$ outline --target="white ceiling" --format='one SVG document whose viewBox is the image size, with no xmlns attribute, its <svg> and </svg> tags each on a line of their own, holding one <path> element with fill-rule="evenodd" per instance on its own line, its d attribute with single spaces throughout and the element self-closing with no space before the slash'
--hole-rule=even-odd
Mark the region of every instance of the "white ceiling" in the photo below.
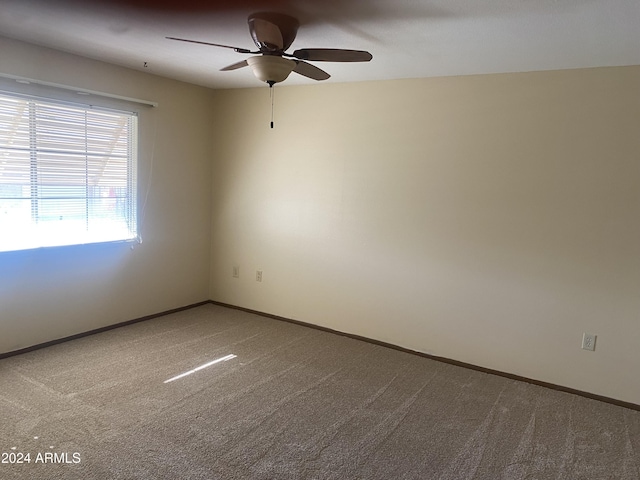
<svg viewBox="0 0 640 480">
<path fill-rule="evenodd" d="M 278 11 L 298 17 L 301 26 L 291 49 L 320 47 L 369 50 L 375 58 L 369 63 L 315 63 L 333 76 L 324 82 L 338 82 L 527 71 L 640 64 L 640 0 L 243 0 L 0 0 L 0 35 L 168 77 L 215 88 L 255 87 L 260 85 L 248 68 L 225 72 L 218 69 L 247 57 L 232 50 L 166 40 L 165 35 L 254 49 L 246 21 L 248 14 L 258 11 Z M 293 73 L 286 84 L 310 84 L 316 82 Z"/>
</svg>

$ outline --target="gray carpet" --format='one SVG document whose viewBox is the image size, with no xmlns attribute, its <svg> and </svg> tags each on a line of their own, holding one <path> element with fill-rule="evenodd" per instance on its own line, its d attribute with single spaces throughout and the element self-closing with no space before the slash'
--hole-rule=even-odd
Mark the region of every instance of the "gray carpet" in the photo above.
<svg viewBox="0 0 640 480">
<path fill-rule="evenodd" d="M 0 463 L 0 479 L 508 479 L 640 479 L 640 412 L 439 362 L 333 334 L 214 305 L 208 305 L 0 360 L 0 451 L 6 461 L 18 460 L 16 455 L 30 453 L 30 463 Z M 229 355 L 236 356 L 193 372 L 198 367 Z M 191 371 L 189 375 L 164 383 L 180 374 Z"/>
</svg>

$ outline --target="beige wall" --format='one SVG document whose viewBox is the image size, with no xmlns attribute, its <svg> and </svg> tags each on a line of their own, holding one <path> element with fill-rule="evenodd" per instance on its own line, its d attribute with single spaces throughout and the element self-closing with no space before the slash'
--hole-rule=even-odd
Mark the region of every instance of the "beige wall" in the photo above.
<svg viewBox="0 0 640 480">
<path fill-rule="evenodd" d="M 374 338 L 420 351 L 640 404 L 640 347 L 640 67 L 631 67 L 347 84 L 323 84 L 299 87 L 275 86 L 275 129 L 269 130 L 269 88 L 217 92 L 217 147 L 214 161 L 211 284 L 211 299 Z M 599 335 L 596 352 L 588 352 L 580 348 L 583 331 Z M 240 279 L 231 278 L 232 265 L 240 265 Z M 255 269 L 264 270 L 262 283 L 255 282 Z"/>
<path fill-rule="evenodd" d="M 140 158 L 139 179 L 141 204 L 148 190 L 148 198 L 141 223 L 142 244 L 131 249 L 129 244 L 72 247 L 0 253 L 0 353 L 6 352 L 208 299 L 210 241 L 211 143 L 212 94 L 210 90 L 5 39 L 0 39 L 0 72 L 158 102 L 159 108 L 142 107 L 140 114 Z"/>
</svg>

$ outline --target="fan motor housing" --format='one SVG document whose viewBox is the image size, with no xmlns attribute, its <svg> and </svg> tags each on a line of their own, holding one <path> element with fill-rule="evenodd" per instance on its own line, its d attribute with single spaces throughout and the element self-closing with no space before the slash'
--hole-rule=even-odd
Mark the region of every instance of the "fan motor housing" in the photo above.
<svg viewBox="0 0 640 480">
<path fill-rule="evenodd" d="M 299 26 L 299 21 L 295 18 L 285 14 L 272 12 L 257 12 L 249 15 L 248 19 L 249 29 L 253 40 L 255 44 L 261 51 L 280 52 L 287 50 L 295 40 Z M 279 31 L 275 34 L 277 38 L 269 38 L 274 34 L 267 25 L 274 26 Z"/>
</svg>

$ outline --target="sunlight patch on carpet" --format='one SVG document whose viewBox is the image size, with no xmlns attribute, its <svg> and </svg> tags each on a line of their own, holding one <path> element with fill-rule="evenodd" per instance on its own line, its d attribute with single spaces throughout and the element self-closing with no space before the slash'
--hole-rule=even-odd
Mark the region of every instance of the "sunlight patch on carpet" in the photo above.
<svg viewBox="0 0 640 480">
<path fill-rule="evenodd" d="M 169 379 L 164 381 L 165 384 L 169 383 L 192 374 L 198 371 L 206 368 L 218 363 L 230 360 L 237 357 L 236 355 L 230 354 L 199 366 L 193 369 L 180 374 Z"/>
</svg>

